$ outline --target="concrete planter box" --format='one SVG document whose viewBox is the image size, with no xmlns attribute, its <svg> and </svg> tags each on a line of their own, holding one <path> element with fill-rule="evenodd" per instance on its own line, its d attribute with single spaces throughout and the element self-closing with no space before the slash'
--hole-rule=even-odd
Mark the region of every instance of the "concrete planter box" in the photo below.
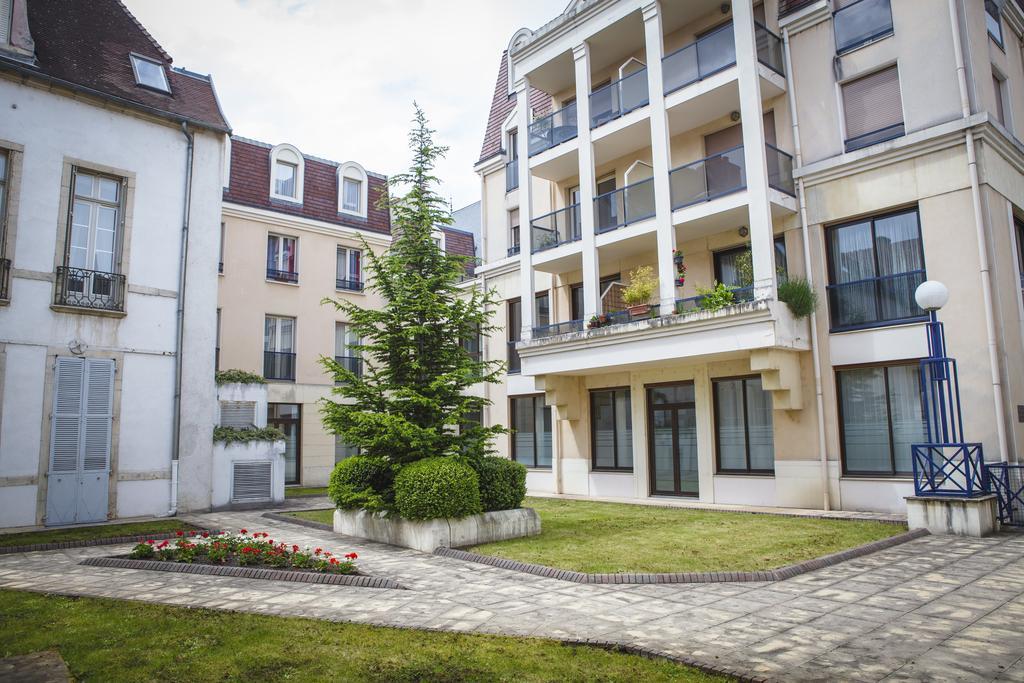
<svg viewBox="0 0 1024 683">
<path fill-rule="evenodd" d="M 993 493 L 971 498 L 963 498 L 940 496 L 906 496 L 908 525 L 911 530 L 923 528 L 936 535 L 952 535 L 976 537 L 983 537 L 999 531 L 997 498 Z"/>
<path fill-rule="evenodd" d="M 381 513 L 371 513 L 364 511 L 336 510 L 334 514 L 334 532 L 392 545 L 411 548 L 429 553 L 440 547 L 463 547 L 513 538 L 540 534 L 541 530 L 540 518 L 532 508 L 518 509 L 490 512 L 458 519 L 439 519 L 419 522 L 406 520 L 396 516 L 388 517 Z"/>
</svg>

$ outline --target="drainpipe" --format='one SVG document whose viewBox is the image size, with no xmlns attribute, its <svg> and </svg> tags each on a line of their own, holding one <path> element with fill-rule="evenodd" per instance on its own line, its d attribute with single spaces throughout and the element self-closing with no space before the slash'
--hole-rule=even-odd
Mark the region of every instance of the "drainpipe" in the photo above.
<svg viewBox="0 0 1024 683">
<path fill-rule="evenodd" d="M 810 337 L 816 396 L 818 444 L 820 468 L 820 476 L 823 498 L 822 503 L 824 512 L 831 510 L 831 502 L 824 418 L 824 404 L 816 314 L 813 310 L 810 317 Z M 791 58 L 788 26 L 783 31 L 783 42 L 785 66 L 788 77 L 787 94 L 793 132 L 795 160 L 798 168 L 802 166 L 802 155 Z M 810 244 L 804 181 L 802 177 L 797 180 L 798 197 L 805 267 L 805 276 L 809 285 L 813 288 L 813 276 L 811 264 Z"/>
<path fill-rule="evenodd" d="M 965 139 L 979 257 L 979 275 L 981 281 L 993 394 L 1000 461 L 1007 462 L 1009 449 L 1004 410 L 1004 402 L 992 297 L 987 237 L 985 230 L 973 130 L 967 127 Z M 971 108 L 967 82 L 966 69 L 961 40 L 961 27 L 957 0 L 948 0 L 958 83 L 961 101 L 962 116 L 965 120 L 971 116 Z"/>
<path fill-rule="evenodd" d="M 187 124 L 183 122 L 181 130 L 187 141 L 185 172 L 185 188 L 183 204 L 183 218 L 181 239 L 176 319 L 174 403 L 172 431 L 172 452 L 170 502 L 168 516 L 177 515 L 178 499 L 182 374 L 182 356 L 184 329 L 184 311 L 189 224 L 192 184 L 194 134 L 190 133 Z"/>
</svg>

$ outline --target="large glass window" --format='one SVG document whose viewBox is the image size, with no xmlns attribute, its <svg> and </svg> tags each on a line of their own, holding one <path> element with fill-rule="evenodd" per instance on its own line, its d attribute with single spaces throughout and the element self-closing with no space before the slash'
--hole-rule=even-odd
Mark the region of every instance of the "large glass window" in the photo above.
<svg viewBox="0 0 1024 683">
<path fill-rule="evenodd" d="M 296 247 L 296 239 L 292 237 L 270 234 L 267 243 L 267 279 L 296 283 L 298 278 L 296 263 L 297 252 Z"/>
<path fill-rule="evenodd" d="M 274 167 L 274 194 L 284 197 L 295 198 L 298 167 L 297 164 L 290 163 L 280 160 L 275 162 Z"/>
<path fill-rule="evenodd" d="M 121 180 L 76 170 L 74 176 L 73 203 L 67 253 L 67 266 L 106 273 L 115 273 L 117 243 L 119 239 L 121 200 Z"/>
<path fill-rule="evenodd" d="M 592 465 L 594 470 L 621 470 L 632 471 L 633 467 L 631 398 L 630 390 L 625 388 L 594 390 L 590 392 L 591 412 Z"/>
<path fill-rule="evenodd" d="M 912 470 L 910 445 L 925 441 L 926 432 L 921 403 L 919 366 L 915 364 L 863 367 L 838 370 L 836 374 L 842 437 L 843 469 L 845 474 L 876 475 L 911 475 Z"/>
<path fill-rule="evenodd" d="M 548 292 L 543 292 L 536 295 L 535 300 L 535 304 L 534 327 L 543 327 L 550 324 L 550 297 Z"/>
<path fill-rule="evenodd" d="M 544 404 L 544 395 L 516 397 L 510 399 L 510 410 L 512 418 L 512 458 L 530 468 L 550 468 L 552 453 L 552 428 L 551 409 Z"/>
<path fill-rule="evenodd" d="M 900 87 L 897 66 L 892 66 L 845 83 L 841 86 L 846 128 L 845 148 L 847 152 L 866 147 L 904 135 L 905 131 Z"/>
<path fill-rule="evenodd" d="M 837 53 L 843 53 L 893 33 L 893 23 L 890 5 L 890 0 L 834 0 L 835 11 L 833 21 Z"/>
<path fill-rule="evenodd" d="M 507 359 L 507 373 L 512 374 L 520 372 L 520 361 L 518 353 L 515 347 L 515 343 L 521 339 L 521 302 L 518 298 L 507 301 L 507 348 L 508 352 Z"/>
<path fill-rule="evenodd" d="M 1002 48 L 1003 46 L 1003 39 L 1000 10 L 997 4 L 994 0 L 985 0 L 986 25 L 989 36 Z"/>
<path fill-rule="evenodd" d="M 267 407 L 268 411 L 267 422 L 268 426 L 279 428 L 285 435 L 285 484 L 300 484 L 301 448 L 301 404 L 270 403 Z"/>
<path fill-rule="evenodd" d="M 836 331 L 925 319 L 926 315 L 914 299 L 915 290 L 926 278 L 917 208 L 833 227 L 826 231 L 829 273 L 828 291 L 831 329 Z"/>
<path fill-rule="evenodd" d="M 771 394 L 763 390 L 760 376 L 740 378 L 720 379 L 713 381 L 716 449 L 719 472 L 740 472 L 769 473 L 774 472 L 774 450 Z"/>
<path fill-rule="evenodd" d="M 714 265 L 715 277 L 717 281 L 738 290 L 734 294 L 735 298 L 739 300 L 753 299 L 753 267 L 751 257 L 751 249 L 749 245 L 714 252 Z M 784 238 L 780 236 L 773 241 L 775 264 L 778 280 L 786 281 L 788 265 Z"/>
<path fill-rule="evenodd" d="M 264 376 L 269 379 L 288 380 L 295 380 L 295 355 L 294 351 L 295 337 L 295 319 L 289 317 L 271 316 L 267 315 L 265 319 L 264 362 Z"/>
<path fill-rule="evenodd" d="M 337 289 L 360 291 L 363 289 L 361 262 L 362 254 L 360 250 L 346 247 L 338 247 L 336 257 L 336 285 Z"/>
<path fill-rule="evenodd" d="M 350 178 L 343 178 L 343 210 L 357 213 L 361 211 L 361 199 L 362 185 L 360 181 Z"/>
</svg>

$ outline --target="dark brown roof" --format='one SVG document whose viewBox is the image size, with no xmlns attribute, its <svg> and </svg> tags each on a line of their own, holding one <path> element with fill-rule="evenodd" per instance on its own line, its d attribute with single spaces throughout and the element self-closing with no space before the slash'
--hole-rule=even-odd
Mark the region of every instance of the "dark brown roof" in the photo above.
<svg viewBox="0 0 1024 683">
<path fill-rule="evenodd" d="M 29 29 L 35 44 L 35 64 L 0 55 L 0 69 L 36 76 L 177 120 L 227 132 L 230 128 L 221 110 L 210 77 L 171 68 L 171 59 L 120 1 L 111 0 L 27 0 Z M 164 64 L 172 93 L 166 94 L 137 85 L 129 56 L 132 52 Z"/>
<path fill-rule="evenodd" d="M 481 152 L 477 164 L 502 152 L 502 124 L 516 105 L 516 96 L 509 97 L 508 86 L 508 54 L 506 50 L 502 54 Z M 538 116 L 546 115 L 551 109 L 551 96 L 535 88 L 531 88 L 531 95 L 530 99 L 531 107 Z"/>
<path fill-rule="evenodd" d="M 445 238 L 445 251 L 449 254 L 464 256 L 469 257 L 466 266 L 466 275 L 474 275 L 476 266 L 475 259 L 475 240 L 473 234 L 459 229 L 448 227 L 442 228 Z"/>
<path fill-rule="evenodd" d="M 233 136 L 231 140 L 231 160 L 229 186 L 224 190 L 223 199 L 230 202 L 345 226 L 390 234 L 390 218 L 387 210 L 378 208 L 378 201 L 387 191 L 386 177 L 368 172 L 368 210 L 366 219 L 338 213 L 337 169 L 340 164 L 304 154 L 303 199 L 302 205 L 270 198 L 270 154 L 272 146 L 261 142 Z"/>
</svg>

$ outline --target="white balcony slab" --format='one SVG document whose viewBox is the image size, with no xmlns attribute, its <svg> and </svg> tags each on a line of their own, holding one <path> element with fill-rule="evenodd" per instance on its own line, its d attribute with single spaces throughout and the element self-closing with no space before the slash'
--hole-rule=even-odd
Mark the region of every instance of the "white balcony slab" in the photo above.
<svg viewBox="0 0 1024 683">
<path fill-rule="evenodd" d="M 541 272 L 556 273 L 562 273 L 580 269 L 582 265 L 582 241 L 578 240 L 573 242 L 565 243 L 553 248 L 535 252 L 532 258 L 534 269 Z"/>
<path fill-rule="evenodd" d="M 579 138 L 577 137 L 561 143 L 530 157 L 529 163 L 530 171 L 533 176 L 554 182 L 558 182 L 579 174 Z"/>
</svg>

